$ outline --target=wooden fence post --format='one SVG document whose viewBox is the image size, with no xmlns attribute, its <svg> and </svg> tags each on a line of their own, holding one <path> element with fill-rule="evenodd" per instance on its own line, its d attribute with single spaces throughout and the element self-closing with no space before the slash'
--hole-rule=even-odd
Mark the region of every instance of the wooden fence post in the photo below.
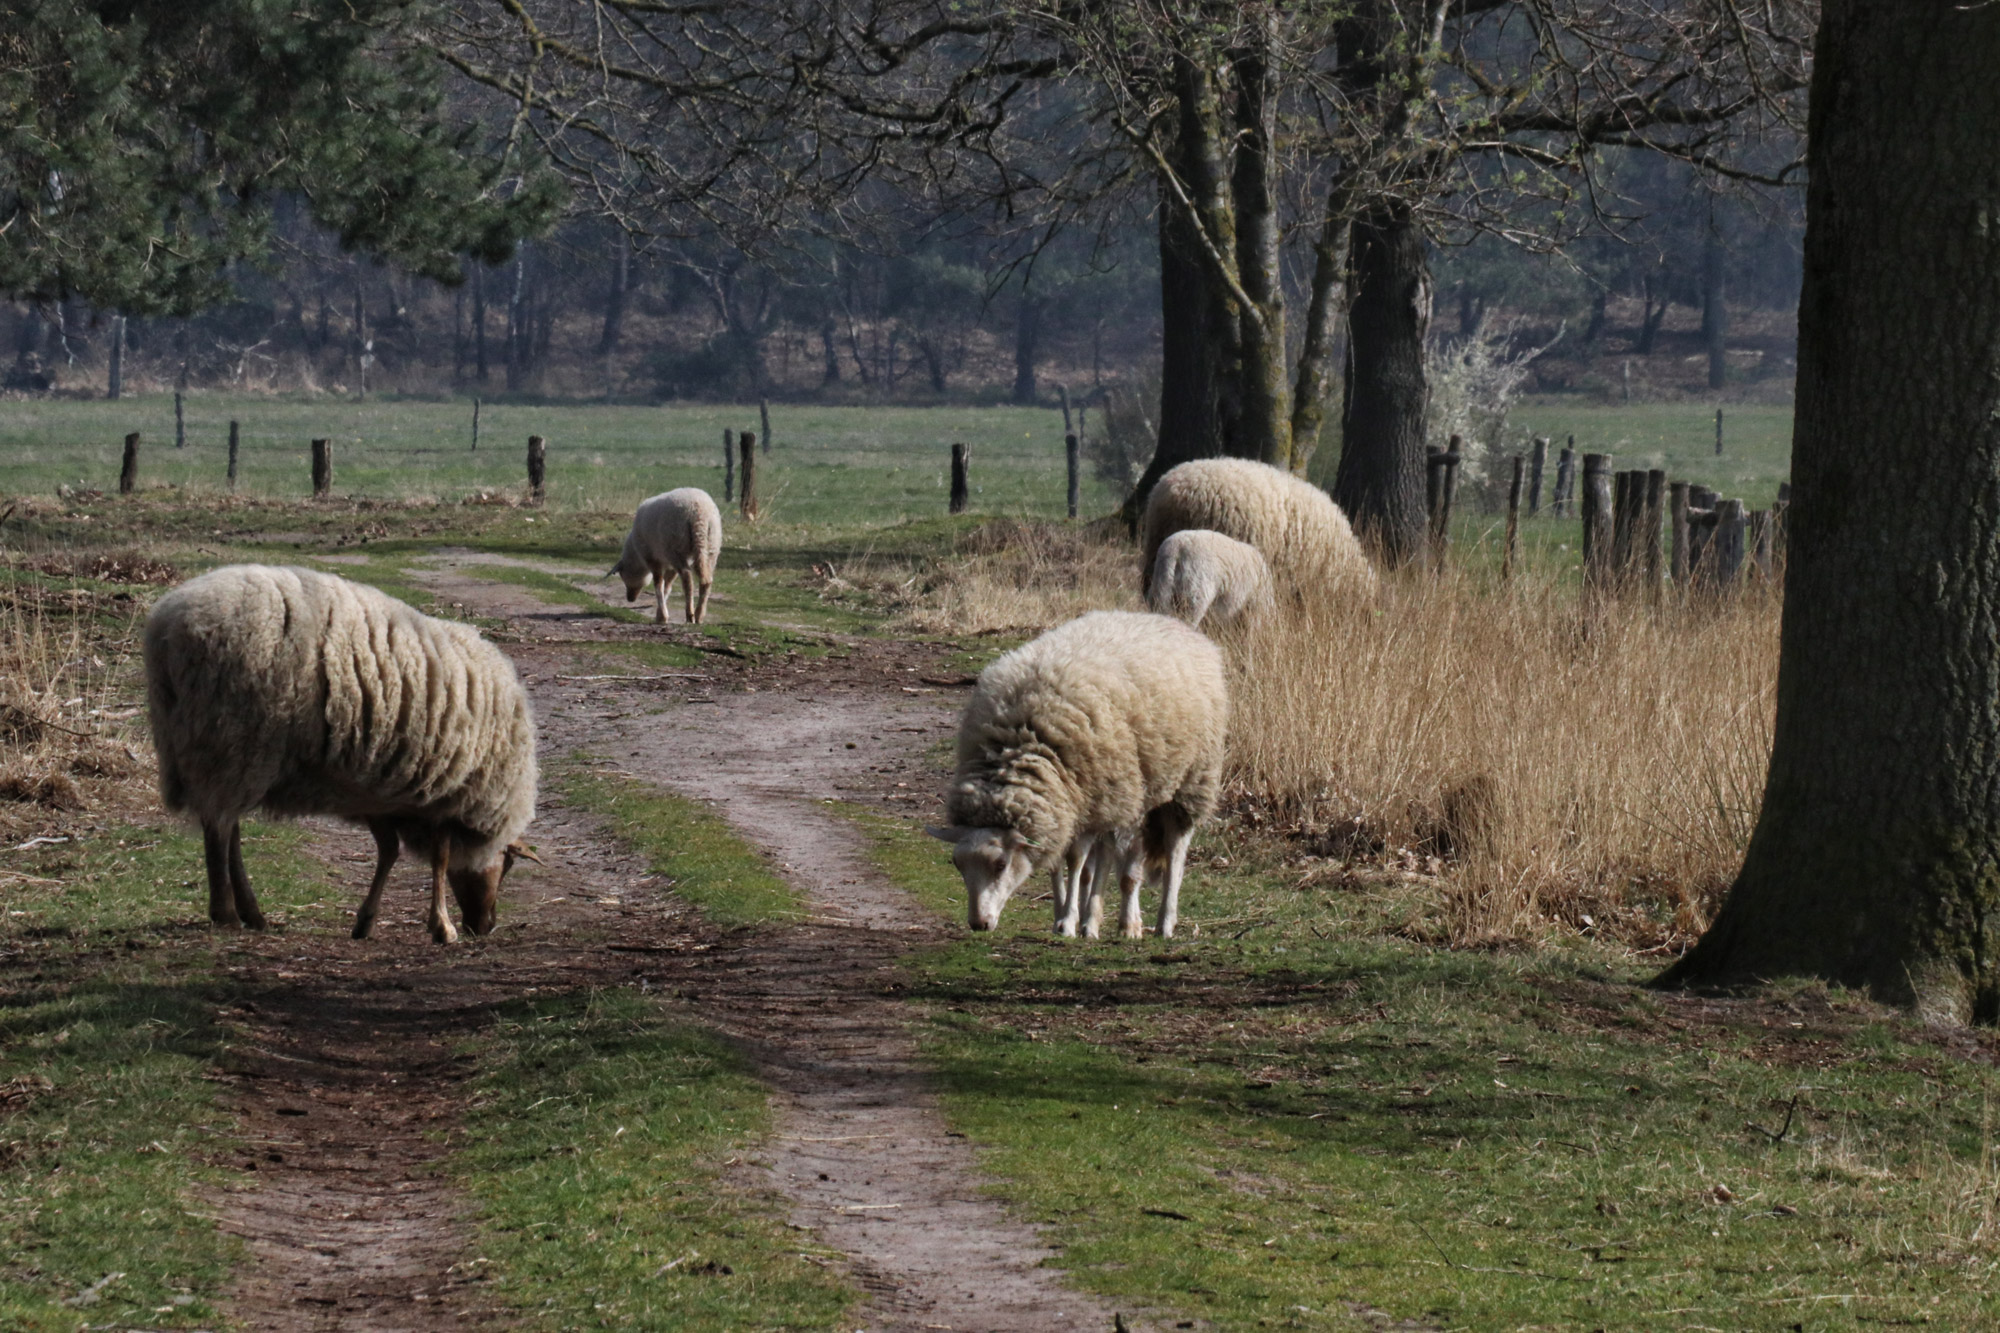
<svg viewBox="0 0 2000 1333">
<path fill-rule="evenodd" d="M 746 521 L 755 521 L 758 516 L 758 505 L 755 489 L 756 432 L 744 431 L 738 436 L 740 481 L 739 492 L 741 517 Z"/>
<path fill-rule="evenodd" d="M 1641 473 L 1627 470 L 1613 473 L 1611 566 L 1614 579 L 1621 585 L 1631 580 L 1635 558 L 1635 548 L 1639 523 L 1634 483 L 1642 477 Z"/>
<path fill-rule="evenodd" d="M 1067 477 L 1067 513 L 1070 520 L 1079 516 L 1080 494 L 1080 451 L 1078 435 L 1072 433 L 1065 433 L 1065 446 Z"/>
<path fill-rule="evenodd" d="M 1528 511 L 1531 517 L 1539 514 L 1542 504 L 1544 474 L 1549 446 L 1548 437 L 1535 437 L 1532 442 L 1529 466 L 1529 498 Z"/>
<path fill-rule="evenodd" d="M 1722 408 L 1718 407 L 1715 414 L 1715 444 L 1714 451 L 1717 456 L 1721 456 L 1724 451 L 1724 412 Z"/>
<path fill-rule="evenodd" d="M 1747 512 L 1746 550 L 1749 573 L 1759 581 L 1769 583 L 1772 573 L 1771 523 L 1772 513 L 1762 509 Z"/>
<path fill-rule="evenodd" d="M 1675 481 L 1669 488 L 1671 525 L 1670 578 L 1677 585 L 1685 587 L 1689 579 L 1690 565 L 1689 540 L 1689 482 Z"/>
<path fill-rule="evenodd" d="M 949 505 L 949 512 L 954 515 L 965 512 L 969 498 L 969 481 L 968 477 L 969 449 L 965 443 L 954 443 L 951 447 L 951 475 Z"/>
<path fill-rule="evenodd" d="M 759 407 L 760 421 L 760 426 L 763 436 L 763 452 L 768 456 L 773 446 L 773 439 L 768 408 L 768 399 L 760 397 Z"/>
<path fill-rule="evenodd" d="M 1641 548 L 1641 572 L 1646 582 L 1649 597 L 1657 599 L 1660 593 L 1662 568 L 1661 534 L 1666 473 L 1658 468 L 1645 472 L 1644 498 L 1642 509 Z"/>
<path fill-rule="evenodd" d="M 311 474 L 313 499 L 326 498 L 330 492 L 332 476 L 331 439 L 320 438 L 311 440 Z"/>
<path fill-rule="evenodd" d="M 1725 589 L 1734 588 L 1741 576 L 1745 550 L 1746 509 L 1741 499 L 1721 500 L 1716 509 L 1715 564 L 1717 583 Z"/>
<path fill-rule="evenodd" d="M 240 424 L 238 420 L 232 419 L 229 424 L 227 466 L 227 486 L 230 491 L 235 491 L 238 483 Z"/>
<path fill-rule="evenodd" d="M 1772 572 L 1774 579 L 1782 582 L 1787 553 L 1787 536 L 1789 508 L 1789 499 L 1780 499 L 1771 509 L 1770 535 Z"/>
<path fill-rule="evenodd" d="M 1610 581 L 1613 571 L 1612 457 L 1605 454 L 1587 453 L 1583 456 L 1581 505 L 1582 511 L 1582 553 L 1586 586 L 1602 587 Z"/>
<path fill-rule="evenodd" d="M 174 396 L 176 449 L 181 449 L 185 447 L 184 396 L 180 390 L 176 390 Z"/>
<path fill-rule="evenodd" d="M 124 495 L 133 493 L 136 482 L 138 462 L 138 453 L 141 437 L 140 432 L 133 432 L 125 435 L 119 481 L 119 494 Z"/>
<path fill-rule="evenodd" d="M 481 400 L 477 395 L 473 400 L 473 405 L 471 439 L 471 450 L 476 452 L 479 446 L 480 434 Z"/>
<path fill-rule="evenodd" d="M 1575 477 L 1575 460 L 1573 448 L 1566 447 L 1561 450 L 1558 461 L 1552 507 L 1556 517 L 1567 516 L 1574 493 Z"/>
<path fill-rule="evenodd" d="M 1523 486 L 1524 458 L 1518 454 L 1512 458 L 1512 463 L 1503 554 L 1502 580 L 1510 579 L 1517 557 L 1518 525 Z"/>
<path fill-rule="evenodd" d="M 1430 448 L 1427 458 L 1427 495 L 1430 523 L 1430 543 L 1433 560 L 1441 569 L 1445 561 L 1450 543 L 1450 524 L 1458 468 L 1461 458 L 1461 437 L 1455 434 L 1450 437 L 1449 448 L 1442 450 Z"/>
<path fill-rule="evenodd" d="M 725 502 L 733 502 L 735 497 L 735 462 L 736 454 L 735 431 L 726 427 L 723 431 L 723 453 L 725 472 Z"/>
<path fill-rule="evenodd" d="M 545 501 L 546 451 L 546 439 L 538 435 L 531 435 L 528 441 L 526 462 L 530 499 L 533 504 L 542 505 Z"/>
</svg>

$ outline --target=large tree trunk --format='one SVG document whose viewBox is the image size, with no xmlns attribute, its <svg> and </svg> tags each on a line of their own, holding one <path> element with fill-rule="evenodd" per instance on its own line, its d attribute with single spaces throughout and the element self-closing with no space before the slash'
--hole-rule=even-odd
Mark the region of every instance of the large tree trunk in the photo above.
<svg viewBox="0 0 2000 1333">
<path fill-rule="evenodd" d="M 1428 395 L 1424 348 L 1432 306 L 1432 288 L 1422 230 L 1407 205 L 1389 200 L 1372 206 L 1353 224 L 1350 247 L 1349 345 L 1341 456 L 1332 497 L 1388 563 L 1399 563 L 1420 553 L 1426 529 L 1424 419 Z"/>
<path fill-rule="evenodd" d="M 1920 6 L 1893 0 L 1825 0 L 1813 81 L 1790 540 L 1772 761 L 1761 813 L 1740 874 L 1712 929 L 1663 980 L 1679 984 L 1808 975 L 1866 988 L 1944 1021 L 2000 1019 L 2000 568 L 2000 210 L 2000 79 L 2000 9 Z"/>
<path fill-rule="evenodd" d="M 1163 192 L 1158 214 L 1162 328 L 1162 375 L 1158 438 L 1154 454 L 1127 503 L 1126 518 L 1134 522 L 1153 486 L 1164 473 L 1182 462 L 1231 454 L 1236 434 L 1230 371 L 1234 368 L 1235 314 L 1218 297 L 1212 264 L 1203 249 L 1190 217 Z"/>
<path fill-rule="evenodd" d="M 1266 9 L 1254 46 L 1236 53 L 1230 65 L 1238 88 L 1234 101 L 1235 155 L 1231 182 L 1239 283 L 1249 301 L 1239 303 L 1242 390 L 1240 451 L 1244 455 L 1284 469 L 1293 466 L 1291 385 L 1288 371 L 1278 208 L 1274 186 L 1277 90 L 1270 86 L 1270 56 L 1275 43 L 1276 9 Z"/>
</svg>

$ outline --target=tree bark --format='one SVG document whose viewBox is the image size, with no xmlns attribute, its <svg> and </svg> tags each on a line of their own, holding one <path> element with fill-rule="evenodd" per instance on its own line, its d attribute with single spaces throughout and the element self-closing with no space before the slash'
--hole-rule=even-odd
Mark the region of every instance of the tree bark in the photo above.
<svg viewBox="0 0 2000 1333">
<path fill-rule="evenodd" d="M 2000 1020 L 2000 652 L 2000 249 L 2000 160 L 1989 150 L 2000 134 L 2000 12 L 1989 7 L 1945 8 L 1876 0 L 1825 0 L 1811 91 L 1808 204 L 1786 586 L 1773 751 L 1764 800 L 1744 865 L 1716 921 L 1695 949 L 1661 979 L 1671 984 L 1810 975 L 1864 988 L 1942 1021 Z"/>
<path fill-rule="evenodd" d="M 1024 293 L 1018 304 L 1015 346 L 1015 376 L 1012 391 L 1012 402 L 1021 405 L 1034 405 L 1038 396 L 1035 367 L 1038 348 L 1041 305 L 1038 300 Z"/>
<path fill-rule="evenodd" d="M 1304 474 L 1317 448 L 1324 422 L 1333 369 L 1340 309 L 1338 298 L 1346 260 L 1347 226 L 1343 213 L 1330 200 L 1327 219 L 1314 245 L 1315 259 L 1306 318 L 1292 396 L 1292 470 Z"/>
<path fill-rule="evenodd" d="M 489 369 L 486 333 L 485 263 L 474 263 L 472 278 L 473 292 L 473 337 L 475 368 L 475 378 L 481 385 L 488 381 Z"/>
<path fill-rule="evenodd" d="M 1238 281 L 1249 303 L 1239 302 L 1242 400 L 1240 453 L 1283 469 L 1293 467 L 1291 386 L 1288 371 L 1278 208 L 1273 186 L 1278 96 L 1270 81 L 1270 54 L 1276 40 L 1276 7 L 1266 9 L 1253 46 L 1235 53 L 1230 67 L 1237 86 L 1234 101 L 1235 152 L 1231 183 Z"/>
<path fill-rule="evenodd" d="M 597 352 L 599 356 L 608 356 L 616 350 L 622 338 L 622 327 L 628 297 L 630 274 L 630 236 L 620 227 L 617 239 L 606 300 L 603 325 Z"/>
<path fill-rule="evenodd" d="M 1432 308 L 1432 287 L 1421 228 L 1407 204 L 1385 200 L 1370 207 L 1353 225 L 1350 249 L 1349 347 L 1342 432 L 1343 447 L 1332 496 L 1387 563 L 1396 564 L 1422 554 L 1426 526 L 1424 417 L 1428 393 L 1424 346 Z"/>
</svg>

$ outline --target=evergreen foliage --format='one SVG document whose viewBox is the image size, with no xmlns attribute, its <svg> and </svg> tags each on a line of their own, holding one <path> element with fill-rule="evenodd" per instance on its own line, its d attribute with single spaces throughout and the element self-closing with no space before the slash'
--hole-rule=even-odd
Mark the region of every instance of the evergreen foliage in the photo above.
<svg viewBox="0 0 2000 1333">
<path fill-rule="evenodd" d="M 233 264 L 264 259 L 271 248 L 271 209 L 278 197 L 295 192 L 342 243 L 442 281 L 457 281 L 463 254 L 493 263 L 552 221 L 559 201 L 557 184 L 489 143 L 479 124 L 451 115 L 434 61 L 411 38 L 421 12 L 406 0 L 19 0 L 0 15 L 0 293 L 44 302 L 74 297 L 134 314 L 188 314 L 228 298 Z"/>
</svg>

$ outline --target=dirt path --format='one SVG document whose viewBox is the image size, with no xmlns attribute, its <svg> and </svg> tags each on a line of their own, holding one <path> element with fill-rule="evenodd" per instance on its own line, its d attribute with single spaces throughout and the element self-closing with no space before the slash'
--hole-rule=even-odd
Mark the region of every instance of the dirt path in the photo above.
<svg viewBox="0 0 2000 1333">
<path fill-rule="evenodd" d="M 558 807 L 546 810 L 535 831 L 551 866 L 510 882 L 497 932 L 447 951 L 435 948 L 425 931 L 426 874 L 407 858 L 392 885 L 371 941 L 356 942 L 335 931 L 244 935 L 226 951 L 237 999 L 224 1016 L 235 1031 L 217 1077 L 228 1084 L 239 1133 L 217 1144 L 216 1161 L 245 1171 L 210 1201 L 224 1230 L 243 1238 L 250 1255 L 229 1296 L 236 1323 L 250 1330 L 458 1330 L 496 1323 L 462 1219 L 466 1202 L 438 1170 L 472 1070 L 454 1047 L 488 1021 L 495 1006 L 546 985 L 553 989 L 624 981 L 631 967 L 603 944 L 618 939 L 658 940 L 693 927 L 676 905 L 622 894 L 644 868 L 617 853 L 588 820 Z M 328 823 L 319 832 L 317 850 L 336 867 L 351 870 L 357 903 L 373 857 L 365 834 Z"/>
<path fill-rule="evenodd" d="M 701 680 L 581 681 L 576 642 L 659 632 L 545 605 L 527 591 L 441 565 L 422 577 L 440 595 L 476 615 L 508 618 L 523 642 L 508 645 L 538 706 L 545 759 L 580 750 L 648 781 L 710 802 L 811 898 L 810 925 L 742 934 L 732 947 L 653 954 L 652 974 L 746 1051 L 775 1093 L 779 1128 L 745 1185 L 782 1194 L 796 1223 L 844 1254 L 870 1297 L 856 1324 L 868 1330 L 975 1330 L 998 1333 L 1112 1329 L 1112 1310 L 1063 1286 L 1044 1240 L 986 1195 L 970 1148 L 947 1132 L 889 978 L 910 946 L 945 929 L 874 872 L 854 827 L 817 804 L 826 797 L 859 797 L 916 811 L 937 785 L 925 751 L 950 734 L 962 694 L 922 683 L 939 665 L 918 645 L 868 645 L 844 659 L 719 664 Z M 677 906 L 630 891 L 642 873 L 580 816 L 546 799 L 533 834 L 551 864 L 510 887 L 495 936 L 438 952 L 422 934 L 416 869 L 405 863 L 373 942 L 316 935 L 308 952 L 283 935 L 247 940 L 236 951 L 241 1038 L 228 1065 L 244 1138 L 221 1158 L 257 1175 L 217 1201 L 225 1227 L 246 1238 L 253 1257 L 234 1293 L 234 1315 L 248 1329 L 452 1330 L 495 1323 L 462 1222 L 465 1204 L 436 1169 L 469 1072 L 449 1046 L 540 974 L 566 987 L 628 979 L 603 942 L 606 930 L 649 941 L 699 928 Z M 366 878 L 366 840 L 346 830 L 328 836 L 328 856 Z"/>
<path fill-rule="evenodd" d="M 848 1256 L 873 1298 L 865 1317 L 869 1329 L 1109 1330 L 1114 1312 L 1061 1284 L 1045 1241 L 985 1195 L 971 1149 L 947 1132 L 906 1025 L 909 1016 L 883 986 L 912 942 L 940 934 L 940 925 L 876 873 L 853 826 L 815 803 L 863 787 L 893 801 L 921 779 L 912 757 L 953 729 L 958 698 L 941 691 L 905 694 L 909 664 L 892 656 L 845 668 L 820 667 L 803 688 L 774 688 L 768 678 L 754 693 L 713 691 L 713 703 L 681 706 L 635 726 L 601 718 L 605 694 L 544 693 L 554 727 L 637 776 L 712 802 L 747 839 L 764 848 L 811 900 L 814 925 L 766 935 L 752 949 L 705 954 L 681 985 L 704 1017 L 738 1040 L 779 1095 L 779 1129 L 764 1161 L 765 1180 L 793 1202 L 793 1220 Z"/>
</svg>

